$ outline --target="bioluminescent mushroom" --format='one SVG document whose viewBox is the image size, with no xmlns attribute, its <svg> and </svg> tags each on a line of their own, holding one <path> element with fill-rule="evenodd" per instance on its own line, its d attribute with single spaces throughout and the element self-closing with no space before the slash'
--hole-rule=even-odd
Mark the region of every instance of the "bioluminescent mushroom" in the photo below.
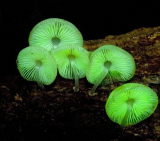
<svg viewBox="0 0 160 141">
<path fill-rule="evenodd" d="M 158 98 L 156 93 L 150 88 L 144 85 L 136 83 L 129 83 L 122 85 L 117 88 L 111 92 L 105 106 L 106 112 L 108 116 L 112 121 L 117 123 L 123 127 L 130 125 L 134 125 L 147 118 L 154 112 L 158 104 Z"/>
<path fill-rule="evenodd" d="M 89 93 L 89 95 L 93 96 L 95 91 L 99 84 L 103 82 L 103 80 L 108 79 L 112 82 L 115 81 L 126 81 L 132 78 L 134 74 L 135 70 L 135 63 L 133 57 L 126 51 L 116 46 L 112 45 L 103 45 L 91 53 L 90 58 L 89 66 L 87 70 L 86 77 L 88 81 L 94 85 Z"/>
<path fill-rule="evenodd" d="M 50 51 L 55 48 L 56 48 L 61 45 L 70 44 L 76 44 L 80 46 L 84 45 L 83 44 L 83 38 L 79 30 L 71 23 L 65 20 L 57 18 L 50 18 L 45 20 L 44 20 L 40 22 L 36 25 L 33 28 L 30 33 L 29 38 L 29 45 L 41 46 Z"/>
<path fill-rule="evenodd" d="M 57 63 L 59 73 L 63 78 L 70 79 L 75 79 L 75 87 L 73 88 L 76 93 L 79 89 L 79 83 L 78 79 L 81 78 L 85 77 L 86 73 L 86 71 L 89 61 L 89 52 L 82 47 L 75 45 L 71 44 L 73 45 L 69 45 L 61 46 L 51 51 L 52 56 L 54 57 Z"/>
<path fill-rule="evenodd" d="M 23 78 L 29 81 L 35 81 L 38 83 L 39 87 L 43 88 L 43 84 L 45 85 L 49 85 L 55 80 L 57 73 L 57 67 L 56 62 L 49 52 L 45 49 L 41 47 L 34 46 L 30 46 L 21 50 L 18 55 L 17 60 L 17 67 L 20 73 Z"/>
</svg>

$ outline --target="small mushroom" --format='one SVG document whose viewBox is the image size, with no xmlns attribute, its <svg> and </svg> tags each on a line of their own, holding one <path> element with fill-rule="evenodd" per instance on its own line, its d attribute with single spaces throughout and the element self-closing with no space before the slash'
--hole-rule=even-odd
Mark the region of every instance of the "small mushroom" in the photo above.
<svg viewBox="0 0 160 141">
<path fill-rule="evenodd" d="M 144 85 L 136 83 L 129 83 L 120 86 L 111 92 L 105 106 L 106 112 L 110 119 L 114 122 L 118 123 L 122 128 L 129 125 L 133 125 L 138 123 L 143 120 L 147 118 L 154 112 L 157 107 L 158 103 L 158 98 L 156 93 L 150 88 Z"/>
<path fill-rule="evenodd" d="M 94 85 L 89 93 L 90 96 L 96 95 L 94 93 L 99 84 L 103 82 L 108 79 L 109 79 L 111 83 L 117 81 L 126 81 L 132 78 L 135 72 L 135 63 L 133 57 L 126 51 L 116 46 L 112 45 L 103 45 L 91 53 L 90 58 L 90 60 L 86 75 L 87 80 Z"/>
<path fill-rule="evenodd" d="M 43 88 L 43 84 L 45 85 L 49 85 L 55 80 L 57 73 L 57 67 L 56 62 L 49 52 L 45 49 L 41 47 L 34 46 L 30 46 L 21 50 L 18 55 L 17 60 L 17 67 L 20 73 L 23 78 L 29 81 L 35 81 L 38 83 L 39 87 Z"/>
<path fill-rule="evenodd" d="M 84 45 L 83 44 L 83 38 L 81 34 L 77 28 L 71 23 L 65 20 L 57 18 L 51 18 L 44 20 L 40 22 L 36 25 L 33 28 L 30 33 L 29 38 L 29 45 L 41 46 L 50 51 L 55 48 L 56 48 L 61 45 L 70 44 L 76 44 L 80 46 Z"/>
<path fill-rule="evenodd" d="M 70 79 L 75 79 L 75 87 L 73 88 L 76 93 L 79 89 L 79 84 L 78 79 L 81 78 L 85 77 L 86 73 L 86 71 L 89 61 L 89 52 L 82 47 L 75 45 L 71 44 L 73 45 L 70 45 L 60 46 L 51 52 L 52 55 L 55 59 L 56 60 L 59 72 L 59 73 L 63 78 Z"/>
</svg>

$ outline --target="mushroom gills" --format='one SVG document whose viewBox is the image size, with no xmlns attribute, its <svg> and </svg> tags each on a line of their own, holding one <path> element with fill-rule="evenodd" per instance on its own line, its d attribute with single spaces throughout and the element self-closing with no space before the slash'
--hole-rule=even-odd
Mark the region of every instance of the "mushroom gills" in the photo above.
<svg viewBox="0 0 160 141">
<path fill-rule="evenodd" d="M 37 81 L 38 86 L 43 89 L 44 87 L 43 83 L 40 81 L 39 72 L 41 65 L 42 67 L 42 62 L 38 60 L 36 62 L 35 72 L 35 76 Z"/>
<path fill-rule="evenodd" d="M 111 62 L 109 61 L 105 61 L 104 64 L 105 69 L 102 75 L 101 76 L 94 85 L 89 93 L 90 96 L 94 96 L 96 94 L 94 94 L 96 89 L 97 89 L 98 86 L 104 79 L 109 72 L 109 69 L 111 65 Z"/>
<path fill-rule="evenodd" d="M 73 55 L 68 55 L 68 58 L 70 62 L 73 69 L 74 76 L 75 82 L 75 86 L 73 88 L 74 92 L 80 91 L 79 90 L 79 85 L 78 78 L 79 80 L 78 76 L 77 71 L 74 60 L 75 58 L 75 56 Z"/>
</svg>

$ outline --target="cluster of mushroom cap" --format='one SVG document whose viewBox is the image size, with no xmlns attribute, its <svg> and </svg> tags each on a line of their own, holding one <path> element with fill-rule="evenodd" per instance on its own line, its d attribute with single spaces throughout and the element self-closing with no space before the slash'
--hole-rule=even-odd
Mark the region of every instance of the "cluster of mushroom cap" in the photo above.
<svg viewBox="0 0 160 141">
<path fill-rule="evenodd" d="M 88 52 L 82 47 L 83 45 L 83 38 L 81 34 L 77 28 L 71 23 L 65 20 L 56 18 L 50 18 L 40 22 L 36 25 L 33 28 L 30 33 L 29 38 L 29 45 L 28 47 L 21 50 L 18 55 L 17 60 L 17 66 L 20 73 L 23 78 L 29 81 L 36 81 L 41 88 L 43 88 L 43 84 L 45 85 L 49 85 L 55 80 L 57 73 L 57 63 L 58 63 L 58 69 L 60 73 L 61 76 L 65 78 L 71 79 L 75 78 L 75 84 L 76 82 L 75 91 L 78 91 L 78 78 L 86 77 L 85 76 L 85 69 L 87 65 L 88 67 Z M 70 66 L 68 61 L 68 65 L 67 66 L 63 66 L 65 64 L 62 61 L 67 62 L 67 58 L 70 60 Z M 66 60 L 60 61 L 59 61 L 58 57 L 61 56 L 61 59 L 66 59 Z M 84 65 L 85 63 L 85 66 L 81 63 L 86 59 Z M 61 66 L 66 70 L 62 70 L 60 66 Z M 67 49 L 68 53 L 64 54 Z M 49 63 L 52 64 L 49 68 Z M 59 56 L 55 55 L 59 53 Z M 53 52 L 57 52 L 56 54 Z M 54 65 L 54 69 L 52 68 Z M 57 50 L 55 49 L 58 48 Z"/>
<path fill-rule="evenodd" d="M 42 21 L 33 27 L 30 33 L 29 38 L 29 46 L 21 50 L 18 55 L 17 60 L 17 67 L 20 73 L 23 78 L 29 81 L 35 81 L 38 83 L 39 87 L 43 88 L 43 85 L 50 85 L 56 78 L 58 69 L 60 75 L 67 79 L 75 79 L 75 87 L 73 88 L 76 93 L 79 89 L 79 84 L 78 79 L 86 76 L 87 80 L 94 85 L 89 93 L 90 96 L 94 96 L 97 88 L 101 83 L 106 83 L 104 84 L 112 83 L 116 81 L 121 81 L 123 82 L 131 79 L 134 75 L 136 67 L 135 66 L 135 62 L 132 56 L 126 51 L 116 46 L 112 45 L 104 45 L 100 47 L 91 53 L 90 53 L 85 49 L 83 47 L 83 38 L 81 34 L 77 28 L 71 23 L 65 20 L 56 18 L 52 18 Z M 105 107 L 107 114 L 111 120 L 119 124 L 123 127 L 135 124 L 143 120 L 151 115 L 155 110 L 158 104 L 158 98 L 155 92 L 151 89 L 141 84 L 132 83 L 128 83 L 117 88 L 111 93 L 106 103 Z"/>
</svg>

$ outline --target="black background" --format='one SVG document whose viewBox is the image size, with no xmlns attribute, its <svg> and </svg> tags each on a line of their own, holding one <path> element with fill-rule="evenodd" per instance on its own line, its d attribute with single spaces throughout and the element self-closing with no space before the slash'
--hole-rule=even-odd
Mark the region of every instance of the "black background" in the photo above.
<svg viewBox="0 0 160 141">
<path fill-rule="evenodd" d="M 43 0 L 45 1 L 35 0 L 30 1 L 28 0 L 18 0 L 6 1 L 1 0 L 0 5 L 0 57 L 1 75 L 8 75 L 18 73 L 18 71 L 16 68 L 16 59 L 19 51 L 24 48 L 28 46 L 28 37 L 30 32 L 34 25 L 43 20 L 49 18 L 61 18 L 69 21 L 75 25 L 79 29 L 83 36 L 84 40 L 88 40 L 101 39 L 108 35 L 117 35 L 125 33 L 137 28 L 146 27 L 153 27 L 160 26 L 160 0 L 137 1 L 139 2 L 133 1 L 107 0 L 103 1 L 98 0 L 94 1 L 70 0 Z"/>
</svg>

